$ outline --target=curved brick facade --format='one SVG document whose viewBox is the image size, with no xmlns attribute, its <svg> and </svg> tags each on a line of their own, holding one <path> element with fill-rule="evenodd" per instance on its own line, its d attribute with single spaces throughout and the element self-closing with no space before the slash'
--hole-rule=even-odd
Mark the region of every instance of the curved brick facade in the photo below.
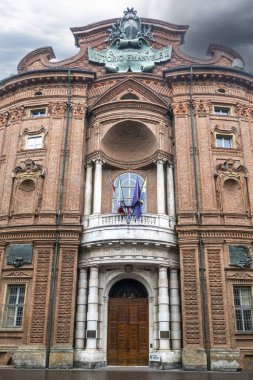
<svg viewBox="0 0 253 380">
<path fill-rule="evenodd" d="M 171 44 L 172 50 L 170 59 L 154 65 L 154 70 L 109 72 L 104 64 L 90 62 L 87 47 L 101 51 L 109 48 L 108 30 L 117 20 L 110 20 L 72 30 L 80 51 L 76 56 L 57 63 L 49 62 L 54 55 L 52 48 L 37 49 L 22 59 L 18 66 L 18 74 L 0 82 L 0 254 L 1 292 L 0 363 L 24 367 L 76 367 L 93 368 L 108 365 L 148 365 L 164 369 L 169 368 L 233 370 L 252 366 L 253 317 L 252 294 L 253 279 L 252 262 L 253 161 L 252 144 L 253 78 L 242 68 L 243 60 L 233 49 L 211 44 L 208 58 L 202 61 L 186 55 L 179 49 L 188 27 L 174 25 L 156 20 L 142 19 L 143 25 L 152 26 L 153 41 L 143 36 L 148 46 L 161 51 Z M 125 172 L 134 184 L 138 175 L 141 182 L 146 178 L 146 204 L 141 219 L 111 212 L 119 200 L 119 179 Z M 128 281 L 128 289 L 121 301 L 111 301 L 110 290 L 122 280 Z M 129 295 L 133 280 L 146 288 L 148 310 L 145 303 Z M 122 311 L 125 306 L 130 320 L 122 322 L 126 315 Z M 113 194 L 111 180 L 117 188 Z M 142 339 L 146 340 L 146 347 L 141 347 Z M 125 330 L 120 330 L 120 317 Z"/>
</svg>

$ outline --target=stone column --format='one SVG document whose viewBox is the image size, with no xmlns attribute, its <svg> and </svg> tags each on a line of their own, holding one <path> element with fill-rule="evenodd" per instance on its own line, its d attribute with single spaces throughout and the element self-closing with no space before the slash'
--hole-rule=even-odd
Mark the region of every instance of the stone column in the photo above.
<svg viewBox="0 0 253 380">
<path fill-rule="evenodd" d="M 86 313 L 87 291 L 87 269 L 83 268 L 81 268 L 79 274 L 78 289 L 77 304 L 76 319 L 75 340 L 75 348 L 80 349 L 84 349 L 85 347 L 84 342 L 85 344 L 85 331 Z"/>
<path fill-rule="evenodd" d="M 93 267 L 90 269 L 89 290 L 88 301 L 87 324 L 87 338 L 86 349 L 92 349 L 96 350 L 97 335 L 98 315 L 98 278 L 99 272 L 98 267 Z"/>
<path fill-rule="evenodd" d="M 91 214 L 91 210 L 92 194 L 92 165 L 91 163 L 87 163 L 86 170 L 85 192 L 84 214 L 84 216 L 87 216 Z"/>
<path fill-rule="evenodd" d="M 97 159 L 95 162 L 95 174 L 94 185 L 93 204 L 93 214 L 99 214 L 101 213 L 101 209 L 102 189 L 102 165 L 103 163 L 101 159 Z"/>
<path fill-rule="evenodd" d="M 164 164 L 163 160 L 157 160 L 156 165 L 157 163 L 157 213 L 160 214 L 165 214 L 165 193 L 164 171 Z"/>
<path fill-rule="evenodd" d="M 169 350 L 170 348 L 169 329 L 170 331 L 169 324 L 170 319 L 169 310 L 169 296 L 168 281 L 168 277 L 167 268 L 165 267 L 160 267 L 159 270 L 159 277 L 158 281 L 159 293 L 159 299 L 158 297 L 159 305 L 159 312 L 158 316 L 159 321 L 160 343 L 160 350 Z"/>
<path fill-rule="evenodd" d="M 174 350 L 180 350 L 181 348 L 181 314 L 180 307 L 179 284 L 179 274 L 177 269 L 171 269 L 170 272 L 170 307 L 171 329 L 171 348 Z"/>
<path fill-rule="evenodd" d="M 174 186 L 173 167 L 172 163 L 168 163 L 167 168 L 167 199 L 168 215 L 174 218 L 175 218 L 175 203 Z"/>
</svg>

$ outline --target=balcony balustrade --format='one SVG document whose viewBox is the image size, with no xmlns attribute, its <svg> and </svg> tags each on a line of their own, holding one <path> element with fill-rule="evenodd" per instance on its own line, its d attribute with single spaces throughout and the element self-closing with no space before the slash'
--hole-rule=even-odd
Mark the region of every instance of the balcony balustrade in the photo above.
<svg viewBox="0 0 253 380">
<path fill-rule="evenodd" d="M 143 214 L 140 219 L 131 218 L 129 219 L 123 215 L 115 214 L 94 214 L 83 219 L 83 227 L 82 244 L 83 246 L 96 245 L 113 242 L 119 242 L 123 241 L 128 242 L 135 242 L 152 243 L 158 245 L 166 245 L 170 246 L 176 244 L 176 238 L 174 230 L 175 220 L 167 215 Z"/>
</svg>

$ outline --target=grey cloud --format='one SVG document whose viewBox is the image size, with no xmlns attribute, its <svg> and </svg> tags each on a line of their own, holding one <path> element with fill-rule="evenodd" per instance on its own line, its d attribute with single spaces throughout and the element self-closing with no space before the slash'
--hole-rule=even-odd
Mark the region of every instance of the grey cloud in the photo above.
<svg viewBox="0 0 253 380">
<path fill-rule="evenodd" d="M 240 53 L 245 60 L 247 70 L 251 71 L 253 67 L 253 13 L 252 0 L 212 0 L 212 2 L 205 2 L 201 0 L 160 0 L 158 8 L 156 0 L 136 0 L 136 8 L 140 17 L 158 18 L 176 24 L 182 24 L 190 26 L 186 36 L 185 44 L 182 48 L 189 54 L 198 57 L 204 56 L 210 43 L 214 43 L 223 44 L 233 48 Z M 101 1 L 101 7 L 97 7 L 96 11 L 93 9 L 82 15 L 78 15 L 74 18 L 68 17 L 67 10 L 63 20 L 59 17 L 51 18 L 49 23 L 46 18 L 44 23 L 40 23 L 38 33 L 28 34 L 29 28 L 24 27 L 24 31 L 15 33 L 6 30 L 1 33 L 0 40 L 0 77 L 3 78 L 16 71 L 16 67 L 19 61 L 29 52 L 40 47 L 47 46 L 52 46 L 58 60 L 64 59 L 77 53 L 78 51 L 74 46 L 74 41 L 68 27 L 81 26 L 108 18 L 109 11 L 108 10 L 108 4 Z M 109 17 L 121 17 L 125 8 L 123 4 L 120 14 L 115 15 L 116 9 L 113 9 L 112 13 Z"/>
</svg>

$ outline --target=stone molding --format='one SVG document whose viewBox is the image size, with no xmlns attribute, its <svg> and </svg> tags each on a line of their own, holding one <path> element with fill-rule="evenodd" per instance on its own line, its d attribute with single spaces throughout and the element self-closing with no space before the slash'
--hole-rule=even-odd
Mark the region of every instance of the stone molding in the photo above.
<svg viewBox="0 0 253 380">
<path fill-rule="evenodd" d="M 171 165 L 173 162 L 173 156 L 163 151 L 158 151 L 154 154 L 151 156 L 145 159 L 139 161 L 128 163 L 129 162 L 119 161 L 111 158 L 104 154 L 104 152 L 100 151 L 95 151 L 86 156 L 86 163 L 94 162 L 100 158 L 103 162 L 115 167 L 122 169 L 128 170 L 129 169 L 137 169 L 151 164 L 156 163 L 157 160 L 163 160 L 164 163 L 168 161 Z"/>
</svg>

